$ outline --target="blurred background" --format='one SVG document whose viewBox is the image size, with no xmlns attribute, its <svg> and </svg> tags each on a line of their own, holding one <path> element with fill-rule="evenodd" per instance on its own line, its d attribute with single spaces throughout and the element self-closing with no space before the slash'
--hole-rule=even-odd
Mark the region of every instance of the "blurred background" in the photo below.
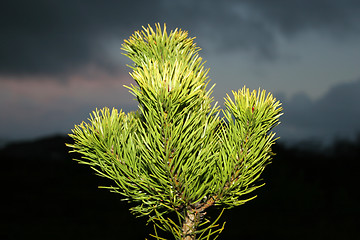
<svg viewBox="0 0 360 240">
<path fill-rule="evenodd" d="M 98 185 L 112 184 L 95 176 L 91 170 L 70 160 L 76 156 L 68 154 L 64 143 L 71 141 L 66 136 L 74 126 L 87 118 L 95 108 L 114 107 L 128 111 L 136 110 L 138 104 L 123 86 L 134 83 L 128 74 L 130 70 L 125 64 L 132 64 L 119 50 L 123 41 L 143 26 L 166 23 L 168 30 L 179 28 L 188 31 L 202 49 L 200 53 L 210 71 L 211 84 L 216 84 L 213 96 L 222 106 L 225 94 L 245 86 L 254 89 L 262 88 L 272 92 L 283 104 L 284 112 L 281 125 L 275 130 L 280 139 L 274 150 L 277 154 L 264 174 L 266 186 L 258 191 L 259 197 L 246 205 L 225 212 L 226 227 L 221 239 L 348 239 L 360 235 L 356 228 L 360 223 L 357 190 L 360 152 L 360 2 L 349 0 L 338 1 L 332 0 L 242 0 L 215 1 L 211 0 L 102 1 L 88 0 L 39 1 L 7 0 L 0 4 L 0 144 L 1 174 L 5 203 L 0 211 L 6 223 L 0 227 L 0 239 L 126 239 L 144 239 L 151 228 L 143 228 L 145 219 L 135 219 L 128 211 L 129 204 L 119 201 L 120 196 L 97 189 Z"/>
</svg>

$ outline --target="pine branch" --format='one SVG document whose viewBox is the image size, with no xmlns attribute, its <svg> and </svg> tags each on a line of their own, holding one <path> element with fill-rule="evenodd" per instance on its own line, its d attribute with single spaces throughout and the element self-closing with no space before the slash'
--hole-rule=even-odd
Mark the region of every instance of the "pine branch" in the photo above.
<svg viewBox="0 0 360 240">
<path fill-rule="evenodd" d="M 213 86 L 208 88 L 208 69 L 204 69 L 204 62 L 198 53 L 200 49 L 188 36 L 187 32 L 176 29 L 168 34 L 164 25 L 163 31 L 157 23 L 154 29 L 148 27 L 136 32 L 121 47 L 134 63 L 131 74 L 137 85 L 124 86 L 135 96 L 139 103 L 139 111 L 126 114 L 120 110 L 104 108 L 93 112 L 88 121 L 75 126 L 70 136 L 74 139 L 74 144 L 68 145 L 73 151 L 81 154 L 83 158 L 76 160 L 82 164 L 87 164 L 99 175 L 113 180 L 116 185 L 107 187 L 111 191 L 121 194 L 123 199 L 138 204 L 129 210 L 136 215 L 148 217 L 148 221 L 154 224 L 155 233 L 154 238 L 160 239 L 156 229 L 171 232 L 176 239 L 205 239 L 216 238 L 224 228 L 217 224 L 218 219 L 211 221 L 206 218 L 207 209 L 213 206 L 231 208 L 245 203 L 255 197 L 248 195 L 263 185 L 258 183 L 262 172 L 272 158 L 271 147 L 275 142 L 275 134 L 270 131 L 278 125 L 282 110 L 281 105 L 271 94 L 260 90 L 251 92 L 246 87 L 233 93 L 233 100 L 229 95 L 225 100 L 224 117 L 220 117 L 220 109 L 211 97 Z"/>
</svg>

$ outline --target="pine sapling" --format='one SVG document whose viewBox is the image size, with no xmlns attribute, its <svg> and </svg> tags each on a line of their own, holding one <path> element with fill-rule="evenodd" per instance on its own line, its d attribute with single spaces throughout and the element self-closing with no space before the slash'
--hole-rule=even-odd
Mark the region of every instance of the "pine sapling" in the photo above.
<svg viewBox="0 0 360 240">
<path fill-rule="evenodd" d="M 104 108 L 93 112 L 88 121 L 75 126 L 70 135 L 75 142 L 66 145 L 82 156 L 78 161 L 91 167 L 99 175 L 113 180 L 115 185 L 106 187 L 112 191 L 123 195 L 122 199 L 137 204 L 129 210 L 137 216 L 147 216 L 149 222 L 154 224 L 155 232 L 154 238 L 161 239 L 158 235 L 158 229 L 169 232 L 177 239 L 186 240 L 215 238 L 223 231 L 224 224 L 218 224 L 219 218 L 212 220 L 206 215 L 209 207 L 216 206 L 226 209 L 241 205 L 255 197 L 249 194 L 262 185 L 258 180 L 266 165 L 270 163 L 272 155 L 271 148 L 276 139 L 272 129 L 280 123 L 279 118 L 282 114 L 281 103 L 264 90 L 251 91 L 245 87 L 225 97 L 225 109 L 221 111 L 211 96 L 213 86 L 208 88 L 208 70 L 198 53 L 200 49 L 194 42 L 194 38 L 189 38 L 187 32 L 176 29 L 167 34 L 165 24 L 162 30 L 158 23 L 155 29 L 148 27 L 136 32 L 123 44 L 122 49 L 133 62 L 131 75 L 137 85 L 126 86 L 138 101 L 138 111 L 125 114 L 122 110 Z"/>
</svg>

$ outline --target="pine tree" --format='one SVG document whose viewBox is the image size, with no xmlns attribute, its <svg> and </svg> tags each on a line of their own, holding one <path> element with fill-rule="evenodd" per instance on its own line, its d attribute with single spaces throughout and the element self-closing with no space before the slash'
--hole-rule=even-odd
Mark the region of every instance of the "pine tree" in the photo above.
<svg viewBox="0 0 360 240">
<path fill-rule="evenodd" d="M 214 206 L 226 209 L 241 205 L 255 197 L 249 194 L 262 185 L 258 180 L 265 167 L 272 159 L 271 147 L 276 140 L 271 130 L 278 124 L 282 109 L 280 102 L 264 90 L 251 91 L 245 87 L 225 97 L 225 109 L 221 111 L 211 96 L 213 86 L 208 89 L 208 69 L 204 69 L 204 63 L 198 53 L 200 49 L 185 31 L 176 29 L 168 34 L 165 24 L 163 30 L 158 23 L 154 31 L 150 26 L 136 32 L 123 44 L 122 50 L 134 63 L 131 74 L 137 85 L 126 86 L 138 101 L 138 111 L 126 114 L 120 110 L 104 108 L 93 112 L 88 121 L 75 126 L 70 135 L 74 139 L 74 144 L 67 144 L 73 151 L 81 154 L 80 163 L 89 165 L 99 175 L 113 180 L 115 185 L 106 188 L 122 195 L 122 199 L 137 204 L 129 210 L 136 216 L 148 216 L 148 221 L 154 224 L 156 239 L 163 239 L 156 234 L 158 228 L 172 233 L 175 239 L 187 240 L 216 238 L 225 226 L 217 224 L 219 218 L 212 221 L 205 215 L 209 207 Z"/>
</svg>

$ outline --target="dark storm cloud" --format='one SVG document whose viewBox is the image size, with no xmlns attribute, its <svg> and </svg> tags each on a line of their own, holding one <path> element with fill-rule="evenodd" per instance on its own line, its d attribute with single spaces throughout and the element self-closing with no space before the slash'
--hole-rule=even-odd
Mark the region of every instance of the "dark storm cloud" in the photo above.
<svg viewBox="0 0 360 240">
<path fill-rule="evenodd" d="M 149 1 L 143 0 L 135 1 L 108 1 L 104 2 L 98 1 L 72 1 L 68 0 L 58 1 L 7 1 L 1 4 L 0 25 L 1 32 L 0 47 L 0 73 L 4 75 L 9 74 L 54 74 L 68 72 L 82 67 L 90 62 L 105 67 L 111 67 L 111 61 L 101 48 L 101 42 L 107 37 L 123 33 L 127 30 L 157 20 L 153 17 L 159 14 L 152 8 L 152 4 L 158 5 L 157 1 Z"/>
<path fill-rule="evenodd" d="M 178 27 L 189 30 L 191 35 L 199 36 L 200 41 L 220 50 L 227 50 L 238 48 L 254 51 L 264 57 L 273 57 L 276 53 L 276 45 L 275 34 L 279 33 L 291 37 L 304 30 L 318 30 L 330 33 L 342 33 L 341 36 L 359 32 L 360 1 L 306 1 L 296 0 L 292 1 L 284 0 L 219 1 L 205 0 L 191 1 L 187 0 L 177 1 L 158 0 L 154 1 L 143 0 L 133 1 L 97 1 L 93 0 L 83 1 L 66 0 L 60 1 L 24 1 L 7 1 L 1 4 L 0 17 L 0 75 L 39 74 L 60 74 L 72 72 L 91 63 L 110 70 L 114 67 L 114 63 L 104 48 L 107 39 L 116 38 L 119 42 L 119 48 L 123 39 L 141 26 L 158 22 L 167 22 L 170 28 Z"/>
<path fill-rule="evenodd" d="M 360 110 L 359 106 L 360 100 L 360 79 L 357 81 L 339 84 L 333 87 L 321 98 L 315 101 L 310 100 L 306 94 L 300 94 L 293 96 L 290 101 L 285 101 L 284 104 L 285 113 L 282 120 L 284 128 L 282 130 L 286 136 L 295 140 L 310 136 L 317 140 L 322 139 L 322 140 L 326 139 L 328 143 L 335 137 L 349 138 L 354 137 L 360 132 Z"/>
<path fill-rule="evenodd" d="M 272 24 L 281 31 L 286 34 L 292 35 L 302 30 L 315 29 L 322 31 L 330 32 L 335 34 L 342 33 L 346 34 L 351 33 L 359 33 L 360 29 L 360 2 L 356 0 L 346 0 L 342 1 L 334 0 L 317 0 L 313 1 L 295 0 L 274 0 L 270 1 L 264 0 L 248 0 L 246 4 L 261 16 L 264 20 L 268 20 Z"/>
<path fill-rule="evenodd" d="M 321 34 L 327 34 L 332 38 L 346 38 L 360 33 L 360 1 L 355 1 L 347 0 L 343 1 L 333 0 L 313 0 L 309 1 L 303 0 L 244 0 L 240 1 L 236 0 L 218 1 L 199 0 L 195 1 L 188 0 L 175 3 L 168 3 L 167 7 L 172 13 L 171 20 L 186 23 L 195 29 L 197 34 L 201 34 L 202 39 L 206 38 L 216 48 L 220 50 L 234 50 L 234 48 L 241 48 L 244 50 L 254 51 L 263 57 L 272 58 L 276 55 L 276 34 L 280 34 L 288 39 L 294 37 L 299 33 L 306 31 L 315 31 Z"/>
</svg>

